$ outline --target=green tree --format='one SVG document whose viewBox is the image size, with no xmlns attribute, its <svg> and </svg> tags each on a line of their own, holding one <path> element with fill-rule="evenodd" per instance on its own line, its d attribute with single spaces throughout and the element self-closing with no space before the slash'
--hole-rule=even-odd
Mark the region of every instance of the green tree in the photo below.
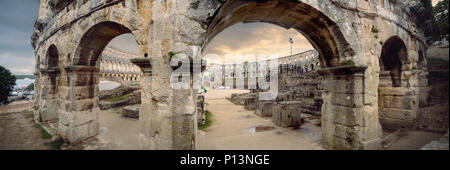
<svg viewBox="0 0 450 170">
<path fill-rule="evenodd" d="M 415 19 L 417 25 L 424 33 L 426 37 L 427 42 L 431 44 L 433 42 L 439 39 L 439 34 L 433 13 L 433 9 L 432 2 L 431 0 L 420 0 L 420 3 L 416 4 L 416 5 L 411 7 L 411 13 Z"/>
<path fill-rule="evenodd" d="M 439 30 L 440 35 L 440 39 L 446 39 L 448 42 L 449 38 L 449 19 L 448 14 L 449 4 L 449 0 L 443 0 L 437 3 L 433 8 L 433 14 L 437 25 Z"/>
<path fill-rule="evenodd" d="M 0 104 L 3 104 L 7 102 L 8 96 L 13 89 L 16 84 L 15 82 L 16 80 L 15 76 L 11 74 L 11 72 L 3 67 L 4 66 L 0 66 Z"/>
<path fill-rule="evenodd" d="M 28 91 L 34 91 L 34 83 L 32 83 L 28 85 L 27 88 Z"/>
</svg>

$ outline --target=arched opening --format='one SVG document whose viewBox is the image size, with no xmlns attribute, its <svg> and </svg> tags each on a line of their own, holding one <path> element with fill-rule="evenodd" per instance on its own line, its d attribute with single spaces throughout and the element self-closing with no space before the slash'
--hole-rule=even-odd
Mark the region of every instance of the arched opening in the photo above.
<svg viewBox="0 0 450 170">
<path fill-rule="evenodd" d="M 424 53 L 422 50 L 420 50 L 418 51 L 419 59 L 418 57 L 418 62 L 417 66 L 418 64 L 418 69 L 420 70 L 429 71 L 425 68 L 427 68 L 426 65 Z"/>
<path fill-rule="evenodd" d="M 314 96 L 316 88 L 313 84 L 309 84 L 299 78 L 303 66 L 309 65 L 310 50 L 314 48 L 304 36 L 295 29 L 286 29 L 271 23 L 258 22 L 260 23 L 238 23 L 226 28 L 219 33 L 204 48 L 202 54 L 208 61 L 208 67 L 204 74 L 211 81 L 215 81 L 211 78 L 223 80 L 218 86 L 207 86 L 207 93 L 201 92 L 199 101 L 205 101 L 207 105 L 199 103 L 199 112 L 208 110 L 206 116 L 199 114 L 200 133 L 197 148 L 202 149 L 272 149 L 276 148 L 289 149 L 320 149 L 318 142 L 321 138 L 320 116 L 304 112 L 303 117 L 306 121 L 299 127 L 303 120 L 300 114 L 302 107 L 314 102 Z M 279 59 L 276 68 L 278 72 L 280 95 L 273 101 L 258 101 L 258 92 L 264 92 L 266 89 L 232 89 L 240 84 L 237 80 L 244 76 L 244 87 L 251 87 L 250 82 L 252 77 L 256 79 L 266 79 L 270 77 L 268 73 L 258 69 L 253 71 L 244 68 L 260 68 L 256 63 L 255 58 L 260 54 L 269 55 L 278 54 Z M 204 129 L 202 123 L 209 114 L 213 115 L 214 122 L 211 127 Z M 231 73 L 227 75 L 225 69 L 241 70 L 237 68 L 241 63 L 244 69 L 243 76 Z M 302 136 L 307 142 L 292 141 L 288 133 Z M 293 38 L 293 55 L 290 54 L 289 37 Z M 283 146 L 274 145 L 268 140 L 291 144 Z M 277 120 L 278 115 L 286 114 L 289 120 Z M 272 112 L 278 105 L 287 110 Z M 235 146 L 226 145 L 231 138 Z M 233 85 L 226 85 L 227 80 L 233 80 Z M 220 146 L 215 146 L 210 143 L 224 143 Z M 236 62 L 234 63 L 220 63 L 227 60 Z M 221 134 L 228 134 L 226 138 L 221 137 Z M 309 131 L 310 137 L 306 135 L 305 131 Z M 276 132 L 283 133 L 281 138 Z M 206 56 L 212 53 L 218 56 Z M 268 135 L 263 139 L 259 139 L 263 135 Z M 223 78 L 220 78 L 213 74 L 218 74 Z M 252 73 L 258 73 L 255 78 Z M 216 84 L 212 82 L 207 85 Z M 243 134 L 242 130 L 248 132 Z M 225 57 L 235 57 L 230 59 Z M 254 54 L 249 56 L 246 54 Z"/>
<path fill-rule="evenodd" d="M 43 90 L 41 99 L 46 102 L 42 102 L 46 105 L 43 110 L 40 110 L 40 121 L 52 121 L 58 118 L 59 104 L 59 95 L 58 93 L 60 84 L 59 77 L 60 73 L 59 66 L 59 55 L 57 47 L 51 44 L 47 51 L 45 59 L 44 68 L 40 70 L 44 79 L 44 84 L 47 84 Z"/>
<path fill-rule="evenodd" d="M 58 63 L 59 59 L 58 51 L 55 45 L 51 45 L 48 49 L 47 51 L 46 62 L 46 67 L 49 68 L 54 68 L 58 67 Z"/>
<path fill-rule="evenodd" d="M 73 85 L 75 89 L 87 89 L 85 90 L 77 90 L 74 95 L 76 96 L 76 104 L 81 103 L 83 107 L 75 108 L 75 112 L 86 112 L 86 114 L 77 114 L 78 119 L 92 119 L 88 123 L 89 133 L 80 135 L 82 139 L 97 135 L 112 147 L 107 149 L 139 149 L 138 134 L 138 125 L 140 102 L 141 104 L 140 88 L 136 81 L 132 85 L 130 81 L 126 81 L 125 75 L 131 73 L 126 70 L 124 63 L 138 67 L 130 62 L 130 59 L 139 57 L 139 46 L 130 30 L 123 25 L 113 22 L 104 22 L 96 24 L 92 27 L 83 35 L 75 52 L 72 66 L 66 70 L 78 83 Z M 133 74 L 139 75 L 141 70 L 136 70 Z"/>
<path fill-rule="evenodd" d="M 294 29 L 301 33 L 307 38 L 314 48 L 318 51 L 320 60 L 322 67 L 335 67 L 340 66 L 340 61 L 346 57 L 353 56 L 354 52 L 340 31 L 338 26 L 323 13 L 303 2 L 295 2 L 287 0 L 283 0 L 267 2 L 260 2 L 237 0 L 228 0 L 221 8 L 218 12 L 208 28 L 207 38 L 203 46 L 204 48 L 213 37 L 226 28 L 237 23 L 263 22 L 270 23 L 289 29 Z"/>
<path fill-rule="evenodd" d="M 50 83 L 49 90 L 49 94 L 51 94 L 56 95 L 58 86 L 57 83 L 57 78 L 59 74 L 58 62 L 59 58 L 58 51 L 55 45 L 51 45 L 48 50 L 46 60 L 47 58 L 46 67 L 47 65 L 46 69 L 51 72 L 49 72 Z"/>
<path fill-rule="evenodd" d="M 385 43 L 382 48 L 382 50 L 380 60 L 380 79 L 386 80 L 385 82 L 389 84 L 393 87 L 401 87 L 402 81 L 401 77 L 402 69 L 403 62 L 406 61 L 407 57 L 407 51 L 406 47 L 404 43 L 399 37 L 395 36 L 396 37 L 389 38 Z"/>
<path fill-rule="evenodd" d="M 205 48 L 215 36 L 226 28 L 238 23 L 244 23 L 261 22 L 274 24 L 289 29 L 293 29 L 299 32 L 306 37 L 317 52 L 321 68 L 328 68 L 319 73 L 332 83 L 339 83 L 333 78 L 334 74 L 338 74 L 350 75 L 351 79 L 346 79 L 346 81 L 354 81 L 360 83 L 357 77 L 364 73 L 365 68 L 357 66 L 342 66 L 344 59 L 354 57 L 355 53 L 345 38 L 338 25 L 317 9 L 303 2 L 285 0 L 273 1 L 258 1 L 228 0 L 224 4 L 217 12 L 207 30 L 206 41 L 204 41 L 203 48 Z M 323 102 L 318 103 L 328 105 L 322 113 L 320 107 L 318 112 L 326 117 L 326 120 L 322 118 L 322 126 L 326 126 L 323 136 L 324 145 L 331 149 L 335 148 L 339 149 L 350 148 L 356 149 L 367 148 L 377 148 L 380 139 L 378 133 L 371 134 L 357 130 L 348 131 L 344 133 L 342 129 L 334 130 L 328 128 L 341 128 L 342 124 L 351 129 L 371 128 L 375 128 L 374 131 L 379 132 L 379 130 L 375 123 L 368 123 L 368 127 L 363 126 L 359 127 L 355 126 L 355 122 L 348 123 L 343 121 L 352 120 L 357 121 L 355 117 L 348 118 L 341 114 L 335 114 L 341 111 L 340 106 L 349 104 L 335 98 L 344 96 L 334 91 L 334 87 L 328 86 L 331 90 L 325 91 L 326 94 Z M 303 66 L 304 73 L 310 70 L 308 64 Z M 350 96 L 359 96 L 356 93 L 349 92 L 345 93 Z M 280 73 L 285 72 L 284 66 L 280 67 Z M 288 101 L 290 96 L 286 96 L 282 101 Z M 351 106 L 361 107 L 359 103 L 355 103 Z M 354 110 L 349 110 L 349 112 L 356 114 Z M 290 64 L 285 62 L 279 64 Z M 337 75 L 340 77 L 345 77 L 342 75 Z M 314 98 L 310 100 L 316 101 Z M 352 139 L 350 143 L 348 139 Z"/>
<path fill-rule="evenodd" d="M 403 68 L 408 68 L 403 66 L 406 62 L 407 58 L 407 49 L 405 43 L 397 35 L 388 39 L 383 46 L 379 62 L 380 64 L 379 82 L 378 93 L 378 101 L 379 117 L 380 123 L 384 131 L 388 133 L 400 129 L 414 127 L 415 116 L 413 109 L 415 101 L 413 95 L 405 85 L 408 80 L 408 77 L 402 77 Z"/>
</svg>

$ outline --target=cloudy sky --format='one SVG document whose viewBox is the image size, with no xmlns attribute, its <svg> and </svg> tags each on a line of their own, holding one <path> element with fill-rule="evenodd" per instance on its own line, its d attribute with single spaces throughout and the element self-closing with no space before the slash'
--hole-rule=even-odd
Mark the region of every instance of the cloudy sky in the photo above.
<svg viewBox="0 0 450 170">
<path fill-rule="evenodd" d="M 288 41 L 291 36 L 294 42 L 292 48 L 294 54 L 312 49 L 314 49 L 307 40 L 299 33 L 293 29 L 287 30 L 281 27 L 272 24 L 260 23 L 251 23 L 245 24 L 239 23 L 227 28 L 213 38 L 207 46 L 202 54 L 204 55 L 209 54 L 217 54 L 220 58 L 207 58 L 209 62 L 222 63 L 225 55 L 232 55 L 235 59 L 248 60 L 252 60 L 243 57 L 250 54 L 257 55 L 262 54 L 269 55 L 276 54 L 280 57 L 290 55 L 290 44 Z"/>
<path fill-rule="evenodd" d="M 39 0 L 1 0 L 0 11 L 0 65 L 7 68 L 14 74 L 31 74 L 34 70 L 34 54 L 30 39 L 35 19 L 38 16 Z"/>
<path fill-rule="evenodd" d="M 238 58 L 242 58 L 242 55 L 249 54 L 271 54 L 275 53 L 281 56 L 289 55 L 290 51 L 290 47 L 288 41 L 289 37 L 292 37 L 294 41 L 293 48 L 294 53 L 305 51 L 312 48 L 307 40 L 300 34 L 294 30 L 288 30 L 274 25 L 261 23 L 253 23 L 249 24 L 237 24 L 228 28 L 216 36 L 209 44 L 202 54 L 213 53 L 223 56 L 226 54 L 231 54 Z M 30 41 L 30 37 L 33 30 L 33 26 L 38 14 L 39 4 L 39 0 L 1 0 L 0 11 L 0 65 L 5 67 L 10 70 L 13 74 L 32 74 L 34 71 L 34 53 Z M 113 40 L 110 45 L 117 47 L 129 52 L 133 52 L 137 51 L 137 47 L 136 43 L 131 35 L 123 35 Z M 209 58 L 209 62 L 220 62 L 222 58 Z M 433 0 L 434 5 L 440 0 Z"/>
</svg>

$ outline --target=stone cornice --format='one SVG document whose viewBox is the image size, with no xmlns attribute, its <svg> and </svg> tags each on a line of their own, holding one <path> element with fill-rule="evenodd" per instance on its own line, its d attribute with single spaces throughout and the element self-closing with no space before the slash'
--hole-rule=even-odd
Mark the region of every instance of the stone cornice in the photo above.
<svg viewBox="0 0 450 170">
<path fill-rule="evenodd" d="M 364 74 L 365 70 L 369 67 L 365 66 L 342 66 L 340 67 L 334 67 L 324 68 L 317 70 L 318 73 L 323 76 L 332 75 L 349 75 L 360 74 Z"/>
</svg>

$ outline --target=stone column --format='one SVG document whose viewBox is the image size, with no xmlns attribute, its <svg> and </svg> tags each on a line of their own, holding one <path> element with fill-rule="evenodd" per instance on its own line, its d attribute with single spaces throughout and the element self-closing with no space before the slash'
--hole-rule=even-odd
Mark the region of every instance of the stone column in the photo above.
<svg viewBox="0 0 450 170">
<path fill-rule="evenodd" d="M 373 110 L 373 107 L 365 105 L 365 77 L 364 72 L 368 67 L 347 66 L 341 67 L 325 68 L 318 71 L 319 74 L 323 76 L 325 81 L 323 82 L 324 88 L 323 96 L 324 102 L 322 106 L 322 130 L 324 146 L 329 149 L 343 149 L 364 150 L 381 149 L 381 138 L 382 132 L 381 127 L 378 121 L 378 114 L 377 110 Z"/>
<path fill-rule="evenodd" d="M 41 77 L 39 72 L 35 72 L 34 74 L 35 76 L 34 89 L 34 93 L 33 110 L 34 120 L 36 123 L 40 121 L 40 116 L 39 111 L 40 107 L 41 89 L 42 84 L 41 83 Z"/>
<path fill-rule="evenodd" d="M 170 59 L 174 53 L 180 53 L 185 54 L 192 59 L 197 57 L 192 51 L 192 44 L 200 47 L 205 37 L 201 37 L 205 31 L 197 21 L 187 16 L 192 14 L 187 11 L 191 4 L 181 1 L 153 1 L 152 12 L 152 19 L 153 23 L 151 27 L 152 32 L 150 61 L 152 65 L 151 90 L 151 94 L 143 94 L 150 103 L 148 107 L 143 109 L 146 114 L 152 114 L 145 125 L 149 130 L 148 138 L 141 140 L 145 149 L 161 149 L 184 150 L 195 149 L 197 123 L 196 94 L 192 88 L 184 89 L 175 89 L 171 88 L 170 80 L 173 69 L 170 65 Z M 141 84 L 142 88 L 150 84 Z M 146 80 L 146 77 L 141 78 Z"/>
<path fill-rule="evenodd" d="M 152 125 L 152 118 L 153 114 L 152 110 L 151 93 L 152 77 L 151 79 L 152 73 L 152 66 L 149 59 L 145 58 L 136 58 L 129 60 L 138 66 L 142 70 L 141 75 L 142 79 L 140 80 L 141 90 L 141 103 L 139 115 L 139 120 L 141 128 L 139 135 L 139 139 L 141 146 L 141 148 L 146 149 L 151 149 L 150 145 L 150 141 L 152 136 L 154 132 L 150 129 L 157 124 Z"/>
<path fill-rule="evenodd" d="M 98 115 L 100 110 L 98 106 L 98 98 L 99 68 L 94 66 L 69 66 L 65 68 L 68 75 L 68 81 L 62 89 L 63 96 L 65 96 L 62 100 L 63 107 L 59 116 L 58 133 L 64 140 L 70 143 L 76 143 L 85 139 L 95 136 L 99 133 L 99 122 Z"/>
</svg>

